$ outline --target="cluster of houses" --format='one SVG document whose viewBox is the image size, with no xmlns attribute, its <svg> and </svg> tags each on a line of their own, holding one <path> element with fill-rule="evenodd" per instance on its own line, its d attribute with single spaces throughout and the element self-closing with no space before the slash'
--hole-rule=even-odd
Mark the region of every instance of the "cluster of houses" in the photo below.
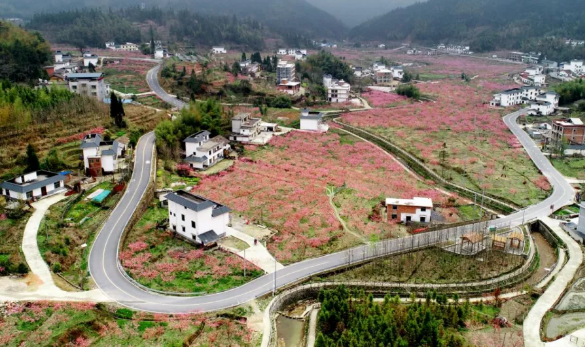
<svg viewBox="0 0 585 347">
<path fill-rule="evenodd" d="M 214 54 L 227 54 L 227 49 L 226 51 L 225 47 L 219 46 L 214 46 L 213 48 L 212 46 L 211 53 Z"/>
<path fill-rule="evenodd" d="M 585 40 L 577 40 L 567 39 L 566 41 L 565 39 L 565 44 L 574 47 L 581 46 L 585 45 Z"/>
<path fill-rule="evenodd" d="M 555 112 L 558 107 L 560 97 L 555 91 L 543 91 L 540 87 L 532 86 L 524 86 L 517 88 L 509 89 L 497 94 L 494 94 L 494 98 L 490 103 L 491 106 L 495 106 L 506 107 L 525 104 L 529 104 L 531 109 L 536 114 L 547 116 Z"/>
<path fill-rule="evenodd" d="M 106 42 L 105 45 L 106 49 L 109 49 L 115 51 L 126 51 L 130 52 L 135 51 L 139 51 L 139 46 L 140 45 L 129 42 L 124 43 L 126 44 L 117 44 L 113 41 L 109 41 L 111 42 Z"/>
<path fill-rule="evenodd" d="M 546 74 L 544 74 L 544 69 L 543 65 L 534 65 L 527 68 L 524 72 L 519 74 L 518 77 L 524 85 L 540 87 L 546 87 Z"/>
<path fill-rule="evenodd" d="M 298 49 L 292 48 L 294 49 L 288 49 L 282 48 L 277 51 L 277 55 L 294 57 L 295 60 L 304 60 L 307 56 L 307 50 L 305 49 Z"/>
<path fill-rule="evenodd" d="M 470 55 L 474 53 L 471 51 L 469 46 L 454 45 L 450 45 L 440 44 L 437 47 L 437 51 L 441 52 L 457 54 L 468 54 Z"/>
<path fill-rule="evenodd" d="M 515 51 L 509 53 L 508 58 L 509 60 L 514 61 L 523 62 L 527 64 L 538 64 L 539 61 L 542 53 L 536 52 L 525 53 L 521 52 Z"/>
<path fill-rule="evenodd" d="M 384 63 L 380 62 L 374 62 L 371 68 L 365 69 L 362 67 L 357 66 L 352 68 L 356 77 L 373 77 L 377 84 L 386 84 L 390 83 L 395 80 L 402 80 L 404 74 L 404 70 L 402 66 L 393 66 L 387 67 Z"/>
<path fill-rule="evenodd" d="M 251 58 L 246 60 L 242 61 L 238 64 L 240 64 L 241 73 L 244 74 L 248 75 L 252 77 L 257 77 L 261 70 L 261 66 L 260 64 L 256 62 L 252 62 Z"/>
</svg>

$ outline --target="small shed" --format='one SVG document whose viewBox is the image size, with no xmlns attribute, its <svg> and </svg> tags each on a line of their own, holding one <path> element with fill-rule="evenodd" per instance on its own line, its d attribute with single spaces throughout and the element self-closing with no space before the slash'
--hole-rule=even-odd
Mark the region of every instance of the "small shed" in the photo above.
<svg viewBox="0 0 585 347">
<path fill-rule="evenodd" d="M 521 245 L 524 240 L 524 235 L 522 232 L 516 231 L 517 232 L 513 232 L 508 235 L 508 239 L 511 240 L 510 245 L 510 247 L 514 248 L 519 249 Z"/>
<path fill-rule="evenodd" d="M 495 249 L 505 250 L 506 245 L 507 243 L 507 239 L 505 236 L 501 236 L 497 235 L 492 237 L 492 248 Z"/>
</svg>

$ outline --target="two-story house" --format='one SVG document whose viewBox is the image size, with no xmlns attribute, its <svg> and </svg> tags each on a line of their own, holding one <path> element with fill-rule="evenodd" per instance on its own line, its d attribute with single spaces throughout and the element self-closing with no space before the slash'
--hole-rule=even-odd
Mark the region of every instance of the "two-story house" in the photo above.
<svg viewBox="0 0 585 347">
<path fill-rule="evenodd" d="M 184 160 L 185 162 L 189 163 L 190 167 L 202 170 L 211 167 L 224 159 L 227 155 L 231 147 L 228 140 L 221 136 L 217 136 L 210 138 L 211 134 L 207 131 L 201 131 L 188 137 L 184 140 L 186 156 Z"/>
<path fill-rule="evenodd" d="M 112 174 L 118 171 L 119 163 L 119 159 L 124 157 L 126 150 L 125 144 L 116 140 L 112 141 L 104 141 L 100 134 L 89 134 L 84 137 L 80 146 L 82 151 L 83 160 L 84 164 L 85 174 L 89 176 L 100 176 L 104 174 Z"/>
<path fill-rule="evenodd" d="M 301 111 L 300 120 L 300 129 L 302 130 L 322 132 L 327 132 L 329 128 L 327 124 L 323 119 L 323 114 L 320 112 L 312 112 L 306 108 Z"/>
<path fill-rule="evenodd" d="M 70 91 L 77 94 L 84 95 L 95 98 L 100 101 L 104 101 L 110 94 L 110 89 L 109 85 L 105 84 L 103 73 L 69 73 L 66 77 Z"/>
<path fill-rule="evenodd" d="M 404 223 L 413 222 L 427 223 L 431 221 L 433 206 L 432 200 L 429 198 L 414 197 L 413 199 L 403 199 L 387 198 L 386 201 L 387 215 L 388 221 L 397 220 Z"/>
<path fill-rule="evenodd" d="M 183 190 L 165 195 L 168 202 L 168 208 L 169 228 L 185 239 L 191 242 L 205 246 L 215 243 L 226 235 L 226 228 L 230 222 L 229 208 L 225 206 L 200 196 L 192 194 Z"/>
</svg>

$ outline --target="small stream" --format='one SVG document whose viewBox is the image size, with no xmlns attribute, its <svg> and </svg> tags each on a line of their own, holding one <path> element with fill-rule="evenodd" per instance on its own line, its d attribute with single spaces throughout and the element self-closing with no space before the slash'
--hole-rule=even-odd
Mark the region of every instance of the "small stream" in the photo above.
<svg viewBox="0 0 585 347">
<path fill-rule="evenodd" d="M 292 319 L 279 315 L 276 321 L 276 325 L 277 337 L 279 341 L 284 340 L 284 347 L 303 347 L 304 337 L 304 327 L 305 321 Z"/>
</svg>

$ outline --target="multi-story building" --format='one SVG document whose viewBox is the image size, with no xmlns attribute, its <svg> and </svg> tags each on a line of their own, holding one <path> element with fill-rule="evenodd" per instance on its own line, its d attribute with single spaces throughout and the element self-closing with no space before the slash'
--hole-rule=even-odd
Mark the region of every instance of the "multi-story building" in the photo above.
<svg viewBox="0 0 585 347">
<path fill-rule="evenodd" d="M 585 71 L 583 67 L 583 60 L 571 60 L 571 61 L 567 63 L 567 62 L 562 63 L 562 70 L 569 71 L 576 75 L 582 75 Z"/>
<path fill-rule="evenodd" d="M 343 80 L 339 80 L 333 79 L 331 75 L 324 75 L 323 80 L 323 84 L 327 92 L 327 101 L 334 103 L 344 103 L 349 101 L 351 88 L 350 84 Z"/>
<path fill-rule="evenodd" d="M 425 198 L 415 197 L 412 199 L 401 199 L 387 198 L 386 203 L 387 217 L 388 221 L 392 221 L 396 220 L 404 223 L 413 222 L 427 223 L 431 221 L 432 216 L 433 204 L 431 198 Z"/>
<path fill-rule="evenodd" d="M 555 109 L 559 106 L 560 95 L 553 91 L 547 91 L 538 95 L 536 98 L 537 101 L 543 101 L 548 102 L 552 104 Z"/>
<path fill-rule="evenodd" d="M 276 82 L 277 84 L 281 84 L 281 82 L 284 78 L 288 81 L 294 81 L 296 77 L 296 70 L 295 65 L 294 63 L 290 63 L 286 61 L 279 61 L 276 70 Z"/>
<path fill-rule="evenodd" d="M 521 52 L 510 52 L 508 56 L 508 59 L 514 61 L 522 61 L 522 58 L 525 54 Z"/>
<path fill-rule="evenodd" d="M 535 101 L 537 96 L 540 94 L 540 89 L 535 86 L 523 86 L 525 87 L 509 89 L 494 95 L 494 99 L 489 103 L 493 106 L 499 106 L 506 107 L 523 104 L 529 101 Z"/>
<path fill-rule="evenodd" d="M 558 146 L 565 140 L 569 145 L 585 145 L 585 126 L 580 118 L 570 118 L 566 119 L 553 121 L 551 139 L 552 143 Z"/>
<path fill-rule="evenodd" d="M 213 166 L 223 160 L 227 155 L 231 147 L 228 140 L 221 136 L 210 138 L 210 133 L 207 131 L 201 131 L 188 137 L 184 140 L 186 153 L 185 162 L 189 163 L 190 167 L 202 170 Z"/>
<path fill-rule="evenodd" d="M 393 81 L 394 77 L 393 71 L 388 69 L 380 69 L 382 70 L 377 70 L 375 73 L 376 82 L 379 84 L 390 83 Z"/>
<path fill-rule="evenodd" d="M 165 195 L 168 201 L 168 208 L 169 228 L 178 235 L 191 242 L 205 246 L 215 243 L 226 235 L 226 229 L 230 221 L 230 209 L 226 206 L 220 204 L 200 196 L 192 194 L 181 189 L 180 191 Z"/>
<path fill-rule="evenodd" d="M 538 114 L 540 115 L 547 116 L 555 112 L 555 108 L 552 103 L 551 103 L 547 101 L 542 101 L 536 100 L 538 101 L 531 101 L 530 104 L 530 109 L 534 111 Z"/>
<path fill-rule="evenodd" d="M 69 73 L 66 77 L 70 91 L 82 95 L 84 95 L 98 99 L 99 101 L 103 101 L 110 95 L 110 89 L 109 85 L 105 84 L 103 73 Z"/>
<path fill-rule="evenodd" d="M 254 140 L 261 132 L 261 118 L 252 118 L 250 113 L 240 113 L 232 118 L 232 133 L 230 136 L 230 140 L 235 141 L 248 143 Z"/>
</svg>

